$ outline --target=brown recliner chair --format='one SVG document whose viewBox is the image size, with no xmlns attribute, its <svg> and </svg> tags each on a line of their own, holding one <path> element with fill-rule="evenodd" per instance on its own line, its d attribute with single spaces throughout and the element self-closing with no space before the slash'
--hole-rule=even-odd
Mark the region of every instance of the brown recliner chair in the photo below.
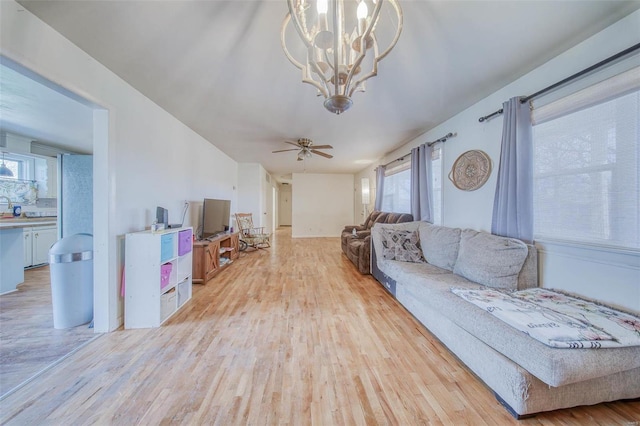
<svg viewBox="0 0 640 426">
<path fill-rule="evenodd" d="M 367 218 L 363 225 L 353 225 L 345 226 L 341 234 L 341 246 L 344 253 L 356 266 L 361 274 L 370 274 L 370 254 L 371 238 L 370 234 L 372 226 L 376 223 L 400 223 L 413 221 L 413 216 L 410 214 L 373 211 Z M 356 231 L 356 236 L 352 235 L 354 228 Z"/>
</svg>

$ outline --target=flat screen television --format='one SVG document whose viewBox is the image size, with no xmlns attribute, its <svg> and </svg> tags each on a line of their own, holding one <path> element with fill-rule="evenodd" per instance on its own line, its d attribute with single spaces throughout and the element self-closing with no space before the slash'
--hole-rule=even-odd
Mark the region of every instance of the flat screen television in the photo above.
<svg viewBox="0 0 640 426">
<path fill-rule="evenodd" d="M 203 239 L 229 231 L 230 227 L 230 200 L 210 199 L 204 199 L 203 208 L 203 217 L 202 222 L 203 226 L 202 231 L 202 237 Z"/>
</svg>

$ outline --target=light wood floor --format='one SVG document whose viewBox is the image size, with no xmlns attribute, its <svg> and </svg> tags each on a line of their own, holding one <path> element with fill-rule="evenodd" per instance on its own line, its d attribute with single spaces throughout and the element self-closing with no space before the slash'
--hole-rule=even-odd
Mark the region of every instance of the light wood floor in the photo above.
<svg viewBox="0 0 640 426">
<path fill-rule="evenodd" d="M 369 276 L 361 276 L 340 251 L 338 238 L 290 239 L 290 228 L 278 231 L 272 248 L 247 253 L 205 286 L 194 285 L 194 298 L 169 323 L 158 329 L 117 331 L 101 337 L 0 403 L 0 424 L 144 424 L 242 424 L 325 425 L 380 424 L 409 425 L 424 424 L 633 425 L 640 417 L 640 402 L 622 402 L 551 412 L 517 423 L 495 399 L 492 393 Z"/>
<path fill-rule="evenodd" d="M 93 330 L 84 325 L 66 329 L 54 329 L 49 266 L 25 270 L 25 283 L 18 285 L 17 291 L 0 296 L 0 397 L 37 373 L 96 336 Z"/>
</svg>

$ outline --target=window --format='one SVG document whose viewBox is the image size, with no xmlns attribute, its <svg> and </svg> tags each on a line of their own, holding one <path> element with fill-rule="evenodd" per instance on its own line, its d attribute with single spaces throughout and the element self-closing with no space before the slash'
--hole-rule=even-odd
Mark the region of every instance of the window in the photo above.
<svg viewBox="0 0 640 426">
<path fill-rule="evenodd" d="M 0 195 L 7 197 L 14 202 L 24 205 L 27 204 L 35 204 L 38 196 L 38 187 L 43 185 L 46 191 L 46 185 L 35 183 L 35 166 L 37 161 L 42 161 L 46 168 L 46 161 L 27 155 L 11 153 L 5 153 L 4 161 L 6 165 L 13 173 L 13 177 L 2 177 L 2 185 L 0 185 Z M 0 199 L 0 204 L 6 204 L 6 199 Z M 46 178 L 43 183 L 46 183 Z"/>
<path fill-rule="evenodd" d="M 556 102 L 562 104 L 545 106 L 533 117 L 545 117 L 533 127 L 534 145 L 534 226 L 536 239 L 556 239 L 634 249 L 640 249 L 640 89 L 627 90 L 612 96 L 606 85 L 605 81 L 596 95 L 605 93 L 606 97 L 594 96 L 595 91 L 589 88 Z M 580 109 L 576 110 L 575 104 L 580 104 Z"/>
<path fill-rule="evenodd" d="M 395 167 L 388 169 L 385 174 L 384 189 L 382 208 L 383 211 L 402 213 L 411 213 L 411 202 L 410 198 L 411 190 L 411 162 L 407 161 Z M 432 147 L 432 191 L 434 220 L 434 224 L 442 224 L 442 155 L 440 147 Z"/>
<path fill-rule="evenodd" d="M 4 157 L 4 161 L 7 167 L 12 171 L 13 175 L 12 177 L 2 177 L 8 179 L 17 179 L 28 180 L 33 179 L 33 159 L 28 156 L 24 155 L 9 153 L 5 153 Z M 2 160 L 0 156 L 0 163 Z"/>
<path fill-rule="evenodd" d="M 410 196 L 411 162 L 408 161 L 395 167 L 386 170 L 383 189 L 382 211 L 400 213 L 411 213 Z"/>
<path fill-rule="evenodd" d="M 2 160 L 6 167 L 12 172 L 13 176 L 3 176 L 4 179 L 18 179 L 20 167 L 20 163 L 17 161 L 11 160 L 6 158 Z"/>
</svg>

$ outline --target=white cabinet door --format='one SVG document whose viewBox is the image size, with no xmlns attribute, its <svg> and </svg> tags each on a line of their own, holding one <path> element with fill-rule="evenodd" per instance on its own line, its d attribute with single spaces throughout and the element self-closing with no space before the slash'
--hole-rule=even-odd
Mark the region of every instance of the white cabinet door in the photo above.
<svg viewBox="0 0 640 426">
<path fill-rule="evenodd" d="M 33 264 L 36 265 L 49 263 L 48 254 L 50 248 L 57 240 L 57 230 L 56 226 L 51 228 L 33 228 Z"/>
<path fill-rule="evenodd" d="M 32 247 L 32 228 L 23 228 L 23 234 L 24 242 L 23 246 L 24 250 L 24 267 L 28 267 L 33 264 Z"/>
</svg>

